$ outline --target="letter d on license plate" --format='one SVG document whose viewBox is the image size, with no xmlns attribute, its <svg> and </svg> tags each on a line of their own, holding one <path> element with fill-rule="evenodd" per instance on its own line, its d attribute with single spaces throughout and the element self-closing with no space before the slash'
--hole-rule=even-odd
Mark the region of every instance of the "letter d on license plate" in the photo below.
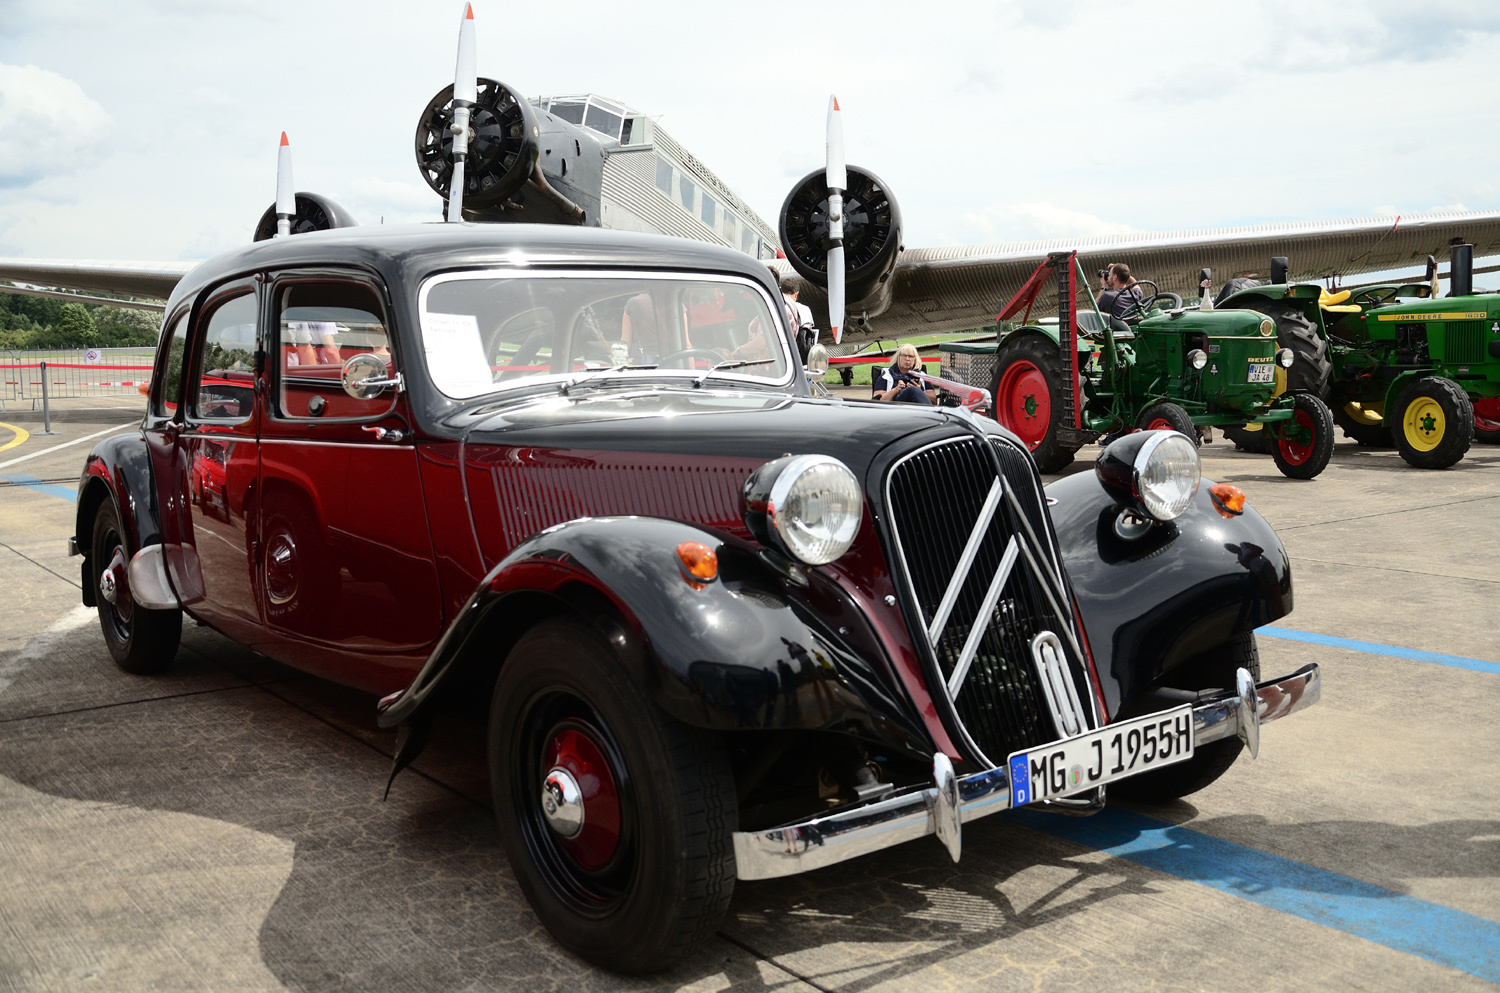
<svg viewBox="0 0 1500 993">
<path fill-rule="evenodd" d="M 1095 731 L 1010 755 L 1008 764 L 1013 808 L 1038 801 L 1067 795 L 1191 758 L 1194 752 L 1192 707 L 1185 706 L 1114 724 Z"/>
</svg>

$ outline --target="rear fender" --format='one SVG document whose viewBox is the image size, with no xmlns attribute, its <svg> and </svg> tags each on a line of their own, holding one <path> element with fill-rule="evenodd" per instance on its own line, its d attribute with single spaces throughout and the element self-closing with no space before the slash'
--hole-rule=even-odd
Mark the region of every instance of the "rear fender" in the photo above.
<svg viewBox="0 0 1500 993">
<path fill-rule="evenodd" d="M 913 755 L 929 756 L 934 748 L 920 718 L 894 678 L 891 664 L 863 613 L 837 585 L 814 570 L 772 568 L 758 545 L 688 524 L 651 518 L 587 518 L 547 529 L 517 547 L 480 584 L 409 688 L 381 703 L 381 726 L 430 723 L 432 705 L 446 687 L 471 686 L 493 677 L 511 644 L 540 618 L 564 611 L 593 626 L 663 709 L 685 724 L 720 730 L 800 729 L 845 731 Z M 691 583 L 676 554 L 678 544 L 698 541 L 718 551 L 719 576 L 709 583 Z"/>
<path fill-rule="evenodd" d="M 1288 301 L 1297 305 L 1308 319 L 1323 333 L 1325 325 L 1319 302 L 1323 288 L 1314 283 L 1271 284 L 1243 289 L 1216 305 L 1216 310 L 1233 309 L 1245 309 L 1263 312 L 1268 304 L 1280 301 Z"/>
<path fill-rule="evenodd" d="M 87 606 L 95 606 L 94 581 L 97 573 L 94 567 L 92 546 L 94 518 L 105 500 L 113 500 L 131 554 L 161 541 L 160 515 L 149 454 L 143 435 L 136 431 L 110 437 L 98 443 L 90 452 L 81 475 L 75 514 L 75 543 L 82 557 L 81 571 L 82 601 Z"/>
<path fill-rule="evenodd" d="M 1026 325 L 1013 330 L 999 339 L 997 345 L 997 351 L 1013 341 L 1029 335 L 1041 336 L 1049 340 L 1055 348 L 1059 342 L 1059 334 L 1056 326 L 1038 326 Z"/>
<path fill-rule="evenodd" d="M 1130 541 L 1118 538 L 1113 525 L 1120 509 L 1092 472 L 1083 472 L 1048 485 L 1045 493 L 1058 503 L 1050 508 L 1063 553 L 1065 566 L 1094 659 L 1111 720 L 1160 682 L 1164 674 L 1193 656 L 1290 613 L 1293 602 L 1290 562 L 1273 529 L 1249 506 L 1241 516 L 1225 519 L 1215 508 L 1205 478 L 1190 509 L 1174 521 L 1155 525 L 1146 536 Z"/>
</svg>

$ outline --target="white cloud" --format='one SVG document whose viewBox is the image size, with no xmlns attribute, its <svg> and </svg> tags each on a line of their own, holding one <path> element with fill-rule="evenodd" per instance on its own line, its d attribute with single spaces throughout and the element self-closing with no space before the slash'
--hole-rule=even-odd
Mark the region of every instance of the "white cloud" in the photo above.
<svg viewBox="0 0 1500 993">
<path fill-rule="evenodd" d="M 1106 220 L 1088 213 L 1044 202 L 992 205 L 980 211 L 961 214 L 960 220 L 979 241 L 1024 241 L 1071 237 L 1088 237 L 1129 233 L 1138 229 L 1128 224 Z"/>
<path fill-rule="evenodd" d="M 46 177 L 70 174 L 93 165 L 103 147 L 109 115 L 73 81 L 54 72 L 31 65 L 19 66 L 0 63 L 0 188 L 26 187 Z"/>
</svg>

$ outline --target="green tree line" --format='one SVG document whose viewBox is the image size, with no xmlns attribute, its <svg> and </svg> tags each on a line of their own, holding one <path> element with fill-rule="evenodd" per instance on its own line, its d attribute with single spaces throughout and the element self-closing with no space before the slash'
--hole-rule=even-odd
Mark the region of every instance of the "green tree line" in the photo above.
<svg viewBox="0 0 1500 993">
<path fill-rule="evenodd" d="M 125 308 L 0 292 L 0 351 L 38 349 L 64 349 L 102 347 L 155 346 L 160 328 L 161 314 Z"/>
</svg>

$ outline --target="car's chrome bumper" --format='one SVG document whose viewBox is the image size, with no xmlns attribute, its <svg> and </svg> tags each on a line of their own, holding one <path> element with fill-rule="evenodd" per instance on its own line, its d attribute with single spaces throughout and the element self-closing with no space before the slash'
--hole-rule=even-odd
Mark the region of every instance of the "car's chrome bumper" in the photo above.
<svg viewBox="0 0 1500 993">
<path fill-rule="evenodd" d="M 962 823 L 1010 808 L 1010 786 L 1006 766 L 956 779 L 947 758 L 935 755 L 934 785 L 912 789 L 808 821 L 755 832 L 736 832 L 733 836 L 739 879 L 766 879 L 804 872 L 937 833 L 956 861 L 959 855 Z M 1258 750 L 1258 726 L 1307 708 L 1318 701 L 1321 687 L 1319 666 L 1312 663 L 1287 676 L 1258 684 L 1242 682 L 1239 693 L 1194 706 L 1194 747 L 1238 734 L 1254 756 Z"/>
</svg>

